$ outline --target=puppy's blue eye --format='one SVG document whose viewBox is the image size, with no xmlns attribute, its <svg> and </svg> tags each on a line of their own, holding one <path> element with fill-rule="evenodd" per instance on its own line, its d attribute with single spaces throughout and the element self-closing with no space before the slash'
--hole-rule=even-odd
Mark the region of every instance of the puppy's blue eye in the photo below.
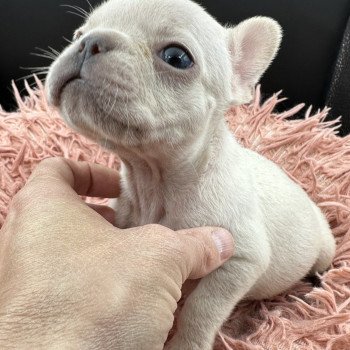
<svg viewBox="0 0 350 350">
<path fill-rule="evenodd" d="M 167 47 L 161 51 L 160 56 L 163 61 L 177 69 L 187 69 L 191 67 L 194 63 L 192 58 L 190 54 L 184 49 L 178 46 L 169 46 Z"/>
</svg>

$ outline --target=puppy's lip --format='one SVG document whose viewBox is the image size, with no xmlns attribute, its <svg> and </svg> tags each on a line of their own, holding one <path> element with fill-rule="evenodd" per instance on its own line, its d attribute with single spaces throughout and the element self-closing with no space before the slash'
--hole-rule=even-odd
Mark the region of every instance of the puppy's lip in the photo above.
<svg viewBox="0 0 350 350">
<path fill-rule="evenodd" d="M 62 93 L 65 88 L 73 81 L 82 79 L 80 75 L 81 74 L 72 74 L 70 75 L 57 80 L 54 85 L 53 88 L 51 88 L 49 101 L 53 106 L 58 107 L 60 106 Z"/>
<path fill-rule="evenodd" d="M 81 76 L 79 74 L 78 76 L 74 76 L 66 81 L 63 85 L 61 89 L 61 93 L 68 84 L 75 80 L 82 80 Z"/>
</svg>

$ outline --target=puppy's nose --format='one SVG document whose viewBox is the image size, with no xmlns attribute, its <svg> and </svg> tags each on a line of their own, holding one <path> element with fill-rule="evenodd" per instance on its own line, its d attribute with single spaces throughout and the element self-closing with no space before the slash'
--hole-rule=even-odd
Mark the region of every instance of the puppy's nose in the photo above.
<svg viewBox="0 0 350 350">
<path fill-rule="evenodd" d="M 84 57 L 84 60 L 86 60 L 93 56 L 103 53 L 105 53 L 113 49 L 113 45 L 111 44 L 111 40 L 108 40 L 108 38 L 105 38 L 99 35 L 90 35 L 83 39 L 80 44 L 78 50 L 80 55 Z"/>
</svg>

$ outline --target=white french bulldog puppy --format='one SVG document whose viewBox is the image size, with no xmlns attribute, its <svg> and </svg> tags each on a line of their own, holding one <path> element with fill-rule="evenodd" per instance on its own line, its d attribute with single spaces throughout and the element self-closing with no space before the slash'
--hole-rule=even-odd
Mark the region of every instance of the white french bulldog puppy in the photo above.
<svg viewBox="0 0 350 350">
<path fill-rule="evenodd" d="M 308 273 L 325 271 L 331 263 L 335 250 L 335 242 L 325 217 L 300 186 L 296 184 L 274 163 L 238 144 L 226 125 L 224 116 L 230 105 L 250 102 L 256 84 L 275 56 L 281 42 L 281 28 L 273 19 L 262 17 L 251 18 L 232 28 L 224 28 L 198 5 L 188 0 L 109 0 L 96 9 L 76 32 L 74 42 L 64 50 L 51 67 L 46 83 L 47 92 L 50 103 L 58 107 L 69 125 L 117 153 L 122 161 L 122 193 L 117 202 L 117 226 L 123 228 L 153 223 L 164 225 L 174 230 L 198 226 L 222 226 L 232 232 L 236 246 L 235 256 L 221 268 L 202 279 L 186 301 L 179 319 L 178 330 L 167 348 L 174 350 L 206 350 L 212 348 L 216 334 L 237 303 L 244 298 L 269 298 L 289 288 Z"/>
</svg>

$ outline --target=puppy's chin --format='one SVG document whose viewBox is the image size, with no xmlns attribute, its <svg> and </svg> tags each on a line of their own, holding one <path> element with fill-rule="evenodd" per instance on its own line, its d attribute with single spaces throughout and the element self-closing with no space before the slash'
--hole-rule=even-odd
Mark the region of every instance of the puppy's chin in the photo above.
<svg viewBox="0 0 350 350">
<path fill-rule="evenodd" d="M 161 137 L 156 128 L 145 121 L 150 119 L 144 116 L 150 113 L 147 108 L 136 108 L 131 102 L 127 103 L 114 97 L 115 101 L 108 101 L 108 98 L 102 96 L 100 88 L 92 83 L 78 78 L 67 83 L 64 87 L 61 93 L 59 108 L 63 118 L 70 127 L 76 131 L 110 149 L 116 150 L 121 146 L 125 148 L 138 147 L 159 141 Z"/>
</svg>

